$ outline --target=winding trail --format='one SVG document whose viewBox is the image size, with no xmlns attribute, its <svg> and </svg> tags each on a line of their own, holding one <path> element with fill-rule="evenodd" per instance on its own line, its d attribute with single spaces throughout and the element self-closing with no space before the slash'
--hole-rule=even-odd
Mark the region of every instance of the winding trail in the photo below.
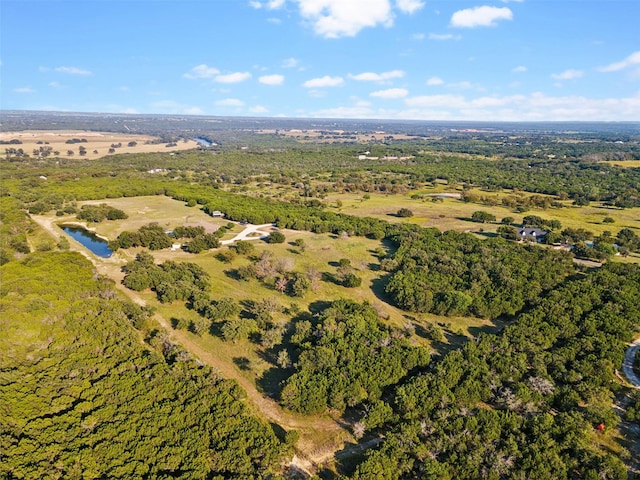
<svg viewBox="0 0 640 480">
<path fill-rule="evenodd" d="M 640 338 L 635 340 L 627 350 L 625 354 L 625 358 L 623 362 L 622 369 L 629 383 L 636 388 L 640 388 L 640 378 L 636 374 L 633 368 L 634 362 L 636 357 L 636 353 L 640 348 Z"/>
<path fill-rule="evenodd" d="M 640 475 L 640 427 L 636 422 L 625 420 L 624 414 L 632 401 L 630 390 L 617 398 L 614 404 L 614 409 L 620 418 L 620 422 L 617 427 L 625 440 L 626 446 L 631 454 L 631 459 L 629 463 L 629 471 L 631 475 Z M 637 338 L 629 347 L 626 352 L 622 367 L 623 372 L 628 382 L 632 388 L 640 389 L 640 380 L 633 367 L 637 353 L 640 348 L 640 338 Z"/>
</svg>

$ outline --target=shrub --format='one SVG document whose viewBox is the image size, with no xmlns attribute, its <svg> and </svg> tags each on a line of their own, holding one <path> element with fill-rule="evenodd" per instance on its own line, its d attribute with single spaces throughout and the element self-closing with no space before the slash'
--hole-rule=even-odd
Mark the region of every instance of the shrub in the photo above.
<svg viewBox="0 0 640 480">
<path fill-rule="evenodd" d="M 413 213 L 410 209 L 406 208 L 402 208 L 398 210 L 396 215 L 399 217 L 405 218 L 412 217 L 413 215 Z"/>
<path fill-rule="evenodd" d="M 273 231 L 275 232 L 270 233 L 266 240 L 267 243 L 275 244 L 276 243 L 284 243 L 285 241 L 285 236 L 282 232 L 278 231 Z"/>
</svg>

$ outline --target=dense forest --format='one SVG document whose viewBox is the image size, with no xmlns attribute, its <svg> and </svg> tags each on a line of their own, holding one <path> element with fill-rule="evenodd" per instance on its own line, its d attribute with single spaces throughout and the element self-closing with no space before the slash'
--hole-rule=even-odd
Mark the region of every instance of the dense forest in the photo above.
<svg viewBox="0 0 640 480">
<path fill-rule="evenodd" d="M 441 315 L 471 315 L 495 319 L 503 315 L 512 315 L 522 310 L 526 304 L 563 281 L 565 277 L 573 271 L 570 255 L 565 252 L 557 252 L 530 246 L 521 249 L 502 241 L 483 241 L 466 234 L 460 234 L 453 231 L 442 233 L 434 229 L 425 230 L 411 234 L 401 231 L 389 236 L 399 246 L 392 258 L 384 262 L 383 268 L 391 273 L 386 289 L 392 300 L 404 310 L 416 312 L 431 312 Z"/>
<path fill-rule="evenodd" d="M 618 438 L 618 422 L 637 422 L 640 400 L 632 394 L 620 418 L 611 406 L 629 392 L 616 376 L 627 344 L 640 329 L 640 267 L 615 257 L 614 242 L 627 253 L 640 249 L 637 230 L 606 219 L 612 230 L 598 235 L 531 214 L 522 217 L 522 225 L 549 228 L 554 239 L 571 239 L 574 253 L 508 239 L 515 219 L 504 217 L 495 236 L 427 229 L 412 221 L 412 210 L 395 207 L 394 219 L 345 214 L 327 195 L 376 194 L 409 198 L 415 192 L 444 185 L 460 194 L 459 202 L 492 206 L 490 195 L 510 189 L 499 205 L 516 213 L 601 202 L 604 214 L 640 207 L 640 168 L 613 166 L 605 160 L 638 160 L 637 134 L 632 131 L 570 134 L 529 130 L 513 134 L 446 134 L 446 129 L 428 134 L 411 125 L 415 139 L 354 144 L 308 144 L 245 130 L 200 132 L 208 138 L 225 139 L 215 148 L 171 154 L 113 155 L 97 160 L 10 156 L 2 161 L 0 207 L 0 476 L 10 478 L 277 478 L 296 451 L 296 435 L 266 421 L 251 406 L 240 386 L 204 364 L 159 326 L 155 310 L 131 303 L 81 255 L 71 252 L 65 237 L 54 243 L 29 216 L 73 217 L 92 225 L 127 220 L 127 211 L 108 206 L 108 199 L 163 195 L 206 213 L 223 210 L 229 224 L 210 234 L 201 227 L 149 224 L 120 232 L 108 244 L 131 260 L 122 265 L 124 287 L 153 299 L 157 308 L 185 308 L 189 316 L 170 319 L 174 328 L 202 338 L 218 336 L 224 343 L 259 344 L 280 383 L 267 393 L 286 411 L 302 415 L 329 415 L 346 427 L 365 453 L 338 458 L 336 468 L 315 468 L 324 478 L 383 479 L 499 479 L 508 478 L 625 479 L 633 460 Z M 260 254 L 248 240 L 221 249 L 220 238 L 237 223 L 272 224 L 279 228 L 375 242 L 375 286 L 362 282 L 361 272 L 343 257 L 322 280 L 340 293 L 338 299 L 306 301 L 322 275 L 280 267 L 267 250 L 279 244 L 298 255 L 307 247 L 302 237 L 288 244 L 278 229 L 261 243 Z M 263 287 L 292 303 L 285 309 L 268 298 L 247 303 L 212 294 L 212 273 L 194 261 L 157 261 L 153 255 L 167 250 L 178 240 L 189 259 L 208 258 L 241 288 Z M 450 343 L 437 325 L 466 317 L 491 323 L 499 333 L 477 333 Z M 352 292 L 375 288 L 377 301 L 398 310 L 406 326 L 391 325 L 381 310 Z M 576 267 L 573 256 L 586 251 L 586 241 L 607 252 L 602 268 Z M 414 315 L 432 331 L 415 331 Z M 486 213 L 481 225 L 497 224 L 496 216 Z M 183 139 L 186 133 L 171 129 L 166 135 Z M 100 204 L 79 206 L 84 200 L 100 200 Z"/>
<path fill-rule="evenodd" d="M 640 316 L 640 273 L 636 267 L 612 264 L 585 278 L 569 282 L 554 291 L 529 311 L 520 315 L 515 323 L 497 336 L 482 336 L 462 349 L 449 354 L 428 373 L 416 377 L 397 387 L 390 400 L 398 419 L 390 422 L 384 430 L 385 439 L 380 449 L 369 452 L 352 477 L 360 479 L 431 478 L 435 479 L 510 478 L 589 478 L 626 479 L 627 473 L 621 458 L 599 447 L 603 435 L 617 424 L 618 418 L 610 406 L 611 398 L 619 388 L 613 373 L 624 357 L 624 343 L 637 329 Z M 604 434 L 597 427 L 604 424 Z"/>
<path fill-rule="evenodd" d="M 111 283 L 103 278 L 95 278 L 91 264 L 77 253 L 33 254 L 2 267 L 0 365 L 1 450 L 0 475 L 4 478 L 264 478 L 276 471 L 286 451 L 269 426 L 254 418 L 243 400 L 243 393 L 235 383 L 222 379 L 213 371 L 196 363 L 189 354 L 146 322 L 150 312 L 118 299 Z"/>
</svg>

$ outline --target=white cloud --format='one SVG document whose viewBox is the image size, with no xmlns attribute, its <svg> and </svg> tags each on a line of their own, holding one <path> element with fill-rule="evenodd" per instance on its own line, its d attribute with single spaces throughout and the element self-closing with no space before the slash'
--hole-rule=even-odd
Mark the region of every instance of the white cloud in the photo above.
<svg viewBox="0 0 640 480">
<path fill-rule="evenodd" d="M 106 112 L 126 114 L 136 114 L 140 113 L 137 109 L 117 104 L 107 104 L 105 110 Z"/>
<path fill-rule="evenodd" d="M 287 59 L 283 60 L 282 65 L 281 63 L 282 68 L 294 68 L 298 65 L 299 61 L 298 59 L 292 57 Z"/>
<path fill-rule="evenodd" d="M 285 0 L 270 0 L 262 2 L 255 0 L 251 0 L 249 3 L 252 8 L 259 9 L 264 8 L 270 10 L 278 9 L 285 5 Z"/>
<path fill-rule="evenodd" d="M 447 94 L 445 95 L 441 95 L 419 96 L 406 99 L 404 103 L 409 107 L 430 108 L 438 107 L 451 108 L 460 108 L 466 106 L 466 101 L 464 96 Z"/>
<path fill-rule="evenodd" d="M 603 67 L 599 67 L 597 71 L 604 72 L 613 72 L 622 70 L 633 66 L 640 65 L 640 51 L 638 51 L 633 53 L 620 62 L 615 62 Z"/>
<path fill-rule="evenodd" d="M 273 86 L 282 85 L 284 81 L 284 76 L 282 75 L 277 74 L 273 74 L 271 75 L 267 75 L 259 77 L 258 81 L 263 84 Z"/>
<path fill-rule="evenodd" d="M 64 86 L 59 83 L 60 82 L 52 81 L 51 83 L 50 81 L 48 85 L 52 88 L 61 88 Z"/>
<path fill-rule="evenodd" d="M 92 72 L 87 70 L 76 67 L 72 67 L 63 66 L 54 68 L 55 71 L 61 73 L 72 75 L 87 76 L 92 75 Z"/>
<path fill-rule="evenodd" d="M 513 14 L 509 8 L 504 7 L 480 6 L 476 7 L 457 11 L 451 16 L 451 26 L 461 28 L 471 28 L 485 26 L 495 26 L 499 20 L 512 20 Z"/>
<path fill-rule="evenodd" d="M 396 0 L 396 4 L 399 10 L 404 13 L 412 14 L 424 7 L 424 2 L 420 0 Z"/>
<path fill-rule="evenodd" d="M 301 16 L 310 23 L 317 34 L 326 38 L 336 38 L 348 36 L 356 36 L 363 28 L 374 27 L 379 25 L 390 26 L 393 20 L 392 8 L 389 0 L 297 0 Z"/>
<path fill-rule="evenodd" d="M 451 83 L 446 85 L 447 87 L 448 88 L 465 90 L 475 88 L 479 90 L 482 90 L 479 86 L 472 83 L 468 81 L 459 81 L 461 82 Z"/>
<path fill-rule="evenodd" d="M 404 102 L 410 109 L 399 113 L 409 119 L 439 119 L 476 120 L 480 118 L 489 121 L 566 121 L 589 120 L 594 121 L 637 120 L 640 116 L 640 92 L 633 97 L 623 98 L 594 99 L 578 96 L 554 97 L 538 92 L 527 95 L 493 96 L 468 99 L 461 95 L 444 95 L 422 96 L 407 98 Z"/>
<path fill-rule="evenodd" d="M 316 88 L 335 87 L 343 85 L 344 81 L 342 77 L 332 77 L 327 75 L 319 78 L 315 78 L 304 82 L 303 86 L 307 88 Z"/>
<path fill-rule="evenodd" d="M 310 112 L 298 111 L 299 116 L 334 118 L 358 118 L 420 120 L 475 120 L 482 119 L 488 121 L 577 121 L 581 120 L 600 121 L 637 121 L 640 117 L 640 91 L 631 97 L 621 98 L 592 99 L 579 96 L 548 96 L 544 93 L 536 92 L 526 95 L 484 96 L 473 98 L 453 94 L 409 97 L 403 100 L 404 108 L 398 109 L 374 109 L 369 105 L 351 104 L 344 106 L 329 107 L 319 111 Z"/>
<path fill-rule="evenodd" d="M 161 101 L 152 102 L 150 106 L 154 114 L 155 113 L 175 114 L 194 115 L 199 115 L 204 113 L 201 108 L 189 105 L 184 104 L 171 100 L 159 100 Z"/>
<path fill-rule="evenodd" d="M 299 13 L 305 22 L 319 35 L 326 38 L 335 38 L 355 36 L 364 28 L 380 26 L 388 27 L 392 25 L 395 11 L 402 14 L 413 14 L 424 7 L 425 0 L 292 0 L 298 7 Z M 249 5 L 255 9 L 276 10 L 285 6 L 287 0 L 250 0 Z"/>
<path fill-rule="evenodd" d="M 557 74 L 553 74 L 552 73 L 551 78 L 558 80 L 570 80 L 580 78 L 584 76 L 584 72 L 580 70 L 572 69 L 568 69 L 561 73 Z"/>
<path fill-rule="evenodd" d="M 442 34 L 430 33 L 429 35 L 429 39 L 432 40 L 440 41 L 453 40 L 460 40 L 462 36 L 458 35 L 448 34 Z"/>
<path fill-rule="evenodd" d="M 234 98 L 226 98 L 228 99 L 223 99 L 215 101 L 215 105 L 219 106 L 230 107 L 243 107 L 245 104 L 242 100 Z"/>
<path fill-rule="evenodd" d="M 385 99 L 395 99 L 402 98 L 406 97 L 409 93 L 407 89 L 401 88 L 390 88 L 392 89 L 381 90 L 372 92 L 369 96 Z"/>
<path fill-rule="evenodd" d="M 189 79 L 208 78 L 212 78 L 220 73 L 218 69 L 210 67 L 205 64 L 201 64 L 195 67 L 194 67 L 188 72 L 182 75 L 183 77 Z"/>
<path fill-rule="evenodd" d="M 35 93 L 35 91 L 33 88 L 26 86 L 28 87 L 20 87 L 13 89 L 13 92 L 16 93 L 24 94 Z"/>
<path fill-rule="evenodd" d="M 314 89 L 312 89 L 308 91 L 309 96 L 316 98 L 322 98 L 327 96 L 327 95 L 326 91 L 322 90 Z"/>
<path fill-rule="evenodd" d="M 523 73 L 527 71 L 528 70 L 526 66 L 518 66 L 514 68 L 513 67 L 512 72 L 517 73 Z"/>
<path fill-rule="evenodd" d="M 415 40 L 420 41 L 425 39 L 425 34 L 423 33 L 415 33 L 417 34 L 413 34 L 412 37 Z"/>
<path fill-rule="evenodd" d="M 268 113 L 269 110 L 265 107 L 261 105 L 257 105 L 255 106 L 250 108 L 249 110 L 251 113 L 258 114 L 263 114 Z"/>
<path fill-rule="evenodd" d="M 355 106 L 362 107 L 369 107 L 371 106 L 371 102 L 367 100 L 363 100 L 356 96 L 351 96 L 350 99 L 354 104 Z"/>
<path fill-rule="evenodd" d="M 365 72 L 360 74 L 354 75 L 349 74 L 349 77 L 354 80 L 361 81 L 365 81 L 382 82 L 393 79 L 398 78 L 404 77 L 405 72 L 401 70 L 395 70 L 381 73 Z"/>
<path fill-rule="evenodd" d="M 311 116 L 318 118 L 388 118 L 383 115 L 379 115 L 376 111 L 366 106 L 357 105 L 355 106 L 342 106 L 320 110 L 311 113 Z"/>
<path fill-rule="evenodd" d="M 223 83 L 227 84 L 232 83 L 239 83 L 251 78 L 251 74 L 248 72 L 234 72 L 234 73 L 218 75 L 214 77 L 214 81 L 218 83 Z"/>
<path fill-rule="evenodd" d="M 430 78 L 426 81 L 426 85 L 431 86 L 435 86 L 444 84 L 444 81 L 439 77 L 435 76 Z"/>
</svg>

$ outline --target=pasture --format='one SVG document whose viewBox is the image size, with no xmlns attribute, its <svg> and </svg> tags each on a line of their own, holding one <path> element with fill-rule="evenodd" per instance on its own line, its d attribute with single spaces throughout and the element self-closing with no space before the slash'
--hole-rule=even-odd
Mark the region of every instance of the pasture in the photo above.
<svg viewBox="0 0 640 480">
<path fill-rule="evenodd" d="M 22 131 L 18 132 L 0 132 L 0 141 L 20 140 L 21 144 L 2 145 L 0 149 L 0 157 L 5 158 L 7 148 L 23 149 L 26 154 L 34 156 L 33 151 L 42 148 L 51 148 L 51 157 L 58 156 L 65 158 L 80 158 L 97 159 L 111 154 L 132 153 L 172 152 L 196 148 L 198 144 L 194 140 L 180 141 L 174 146 L 167 146 L 166 142 L 158 143 L 158 139 L 148 135 L 143 135 L 85 131 Z M 80 147 L 84 148 L 87 153 L 80 155 Z M 115 152 L 109 153 L 110 148 L 116 145 L 120 147 L 114 147 Z M 66 143 L 74 139 L 81 140 L 80 142 Z M 56 156 L 54 152 L 59 152 Z"/>
<path fill-rule="evenodd" d="M 449 230 L 477 232 L 495 232 L 502 218 L 512 217 L 518 225 L 524 216 L 535 215 L 547 220 L 559 220 L 564 228 L 583 228 L 599 235 L 606 231 L 610 231 L 615 235 L 619 230 L 626 227 L 640 233 L 640 208 L 620 209 L 606 206 L 601 202 L 593 202 L 588 206 L 573 206 L 570 201 L 562 201 L 563 208 L 533 208 L 525 212 L 517 213 L 512 209 L 499 205 L 487 205 L 476 203 L 467 203 L 457 198 L 445 197 L 433 202 L 432 197 L 412 198 L 415 192 L 406 195 L 370 194 L 368 200 L 361 194 L 331 194 L 325 201 L 332 205 L 332 210 L 351 215 L 372 217 L 384 219 L 390 222 L 406 222 L 418 224 L 425 227 L 433 227 L 443 231 Z M 473 213 L 479 210 L 486 211 L 496 216 L 497 223 L 475 223 L 470 220 Z M 512 192 L 488 193 L 477 190 L 472 192 L 493 197 L 499 200 Z M 414 213 L 413 217 L 400 218 L 395 215 L 400 208 L 408 208 Z M 613 223 L 602 222 L 608 217 L 613 218 Z M 421 193 L 432 194 L 429 189 Z"/>
</svg>

